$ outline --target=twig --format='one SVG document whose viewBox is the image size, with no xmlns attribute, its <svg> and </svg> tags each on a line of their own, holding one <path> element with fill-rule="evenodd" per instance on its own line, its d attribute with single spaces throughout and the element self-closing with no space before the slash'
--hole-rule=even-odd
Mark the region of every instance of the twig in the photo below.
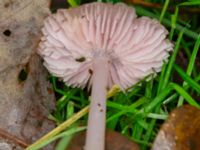
<svg viewBox="0 0 200 150">
<path fill-rule="evenodd" d="M 140 5 L 144 7 L 154 8 L 161 9 L 162 9 L 163 6 L 158 3 L 154 3 L 148 2 L 141 0 L 125 0 L 126 2 L 136 5 Z M 196 13 L 200 13 L 200 9 L 198 8 L 186 8 L 182 7 L 180 10 L 180 12 L 185 12 Z M 170 6 L 169 11 L 174 11 L 175 9 L 175 7 L 171 7 Z"/>
<path fill-rule="evenodd" d="M 22 147 L 22 148 L 26 148 L 29 144 L 23 140 L 14 135 L 11 134 L 7 132 L 2 129 L 0 129 L 0 137 L 1 137 L 13 142 L 18 145 Z"/>
<path fill-rule="evenodd" d="M 162 9 L 161 8 L 163 7 L 158 3 L 154 3 L 148 2 L 141 0 L 127 0 L 127 2 L 137 5 L 141 5 L 145 7 L 156 8 Z"/>
</svg>

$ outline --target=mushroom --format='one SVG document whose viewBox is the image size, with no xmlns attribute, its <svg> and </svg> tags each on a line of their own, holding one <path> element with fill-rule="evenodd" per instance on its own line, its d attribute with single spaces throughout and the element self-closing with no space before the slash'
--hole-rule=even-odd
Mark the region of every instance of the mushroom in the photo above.
<svg viewBox="0 0 200 150">
<path fill-rule="evenodd" d="M 89 114 L 85 150 L 103 150 L 104 148 L 106 101 L 106 92 L 114 85 L 118 85 L 123 91 L 148 75 L 160 71 L 164 60 L 167 60 L 169 53 L 173 46 L 166 37 L 168 33 L 166 29 L 156 20 L 153 20 L 147 17 L 143 17 L 137 18 L 134 8 L 128 6 L 122 3 L 112 4 L 97 2 L 83 5 L 75 8 L 63 9 L 58 10 L 56 14 L 52 14 L 45 20 L 43 29 L 42 30 L 43 36 L 39 45 L 38 53 L 44 58 L 44 64 L 49 71 L 54 75 L 62 79 L 69 86 L 83 88 L 87 86 L 91 87 L 91 100 Z"/>
</svg>

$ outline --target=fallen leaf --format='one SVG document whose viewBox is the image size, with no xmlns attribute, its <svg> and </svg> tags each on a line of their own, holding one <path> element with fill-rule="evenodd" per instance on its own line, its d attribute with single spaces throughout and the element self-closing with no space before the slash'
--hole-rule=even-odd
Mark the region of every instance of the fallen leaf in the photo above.
<svg viewBox="0 0 200 150">
<path fill-rule="evenodd" d="M 106 133 L 106 142 L 105 150 L 139 150 L 139 146 L 133 141 L 117 132 L 109 130 L 107 130 Z M 85 143 L 85 132 L 82 132 L 74 136 L 67 150 L 81 150 L 85 149 L 83 147 Z"/>
<path fill-rule="evenodd" d="M 0 134 L 0 143 L 3 142 L 3 146 L 17 147 L 9 144 L 15 142 L 8 138 L 11 135 L 23 140 L 27 143 L 31 143 L 53 128 L 55 124 L 47 118 L 48 114 L 54 109 L 54 94 L 50 92 L 52 88 L 50 84 L 47 80 L 48 76 L 49 76 L 47 72 L 44 68 L 40 59 L 36 54 L 36 52 L 41 35 L 41 29 L 43 25 L 43 21 L 50 12 L 49 8 L 50 0 L 1 0 L 0 3 L 0 121 L 0 129 L 6 133 L 8 133 L 7 139 Z M 4 142 L 9 141 L 7 145 Z M 49 147 L 48 150 L 53 149 Z"/>
<path fill-rule="evenodd" d="M 181 107 L 174 110 L 170 115 L 168 120 L 164 124 L 158 134 L 153 145 L 152 150 L 199 150 L 200 148 L 200 110 L 194 107 L 189 105 L 186 105 Z"/>
</svg>

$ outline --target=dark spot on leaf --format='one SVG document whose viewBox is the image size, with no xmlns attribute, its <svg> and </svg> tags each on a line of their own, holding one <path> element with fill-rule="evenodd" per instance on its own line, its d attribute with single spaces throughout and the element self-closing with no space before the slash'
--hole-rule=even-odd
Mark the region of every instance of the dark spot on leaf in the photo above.
<svg viewBox="0 0 200 150">
<path fill-rule="evenodd" d="M 88 71 L 92 76 L 93 72 L 92 69 L 89 69 Z"/>
<path fill-rule="evenodd" d="M 85 57 L 82 57 L 75 59 L 77 62 L 83 62 L 87 59 Z"/>
<path fill-rule="evenodd" d="M 108 92 L 110 88 L 107 86 L 106 85 L 106 89 Z"/>
<path fill-rule="evenodd" d="M 101 104 L 100 103 L 97 104 L 100 108 Z"/>
<path fill-rule="evenodd" d="M 9 6 L 9 3 L 5 3 L 4 6 L 6 8 L 10 7 Z"/>
<path fill-rule="evenodd" d="M 26 80 L 28 75 L 28 74 L 27 70 L 23 69 L 22 69 L 19 74 L 18 77 L 19 82 L 22 82 Z"/>
<path fill-rule="evenodd" d="M 48 87 L 47 86 L 47 90 L 49 94 L 53 94 L 54 92 L 52 88 Z"/>
<path fill-rule="evenodd" d="M 103 112 L 103 109 L 100 109 L 100 112 Z"/>
<path fill-rule="evenodd" d="M 41 120 L 38 121 L 38 126 L 41 127 L 42 127 L 43 123 L 43 121 Z"/>
<path fill-rule="evenodd" d="M 6 29 L 3 33 L 4 35 L 9 37 L 11 35 L 11 31 L 8 29 Z"/>
</svg>

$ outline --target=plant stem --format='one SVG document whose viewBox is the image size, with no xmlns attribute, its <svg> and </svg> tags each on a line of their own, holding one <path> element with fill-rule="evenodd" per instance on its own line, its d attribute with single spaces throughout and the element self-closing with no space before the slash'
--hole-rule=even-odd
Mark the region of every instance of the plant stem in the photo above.
<svg viewBox="0 0 200 150">
<path fill-rule="evenodd" d="M 85 150 L 104 150 L 105 146 L 105 125 L 106 105 L 106 95 L 107 91 L 106 86 L 107 88 L 108 72 L 108 58 L 99 57 L 97 58 L 96 58 L 93 64 L 93 75 L 91 101 L 90 105 L 88 123 L 87 127 L 86 140 Z"/>
</svg>

